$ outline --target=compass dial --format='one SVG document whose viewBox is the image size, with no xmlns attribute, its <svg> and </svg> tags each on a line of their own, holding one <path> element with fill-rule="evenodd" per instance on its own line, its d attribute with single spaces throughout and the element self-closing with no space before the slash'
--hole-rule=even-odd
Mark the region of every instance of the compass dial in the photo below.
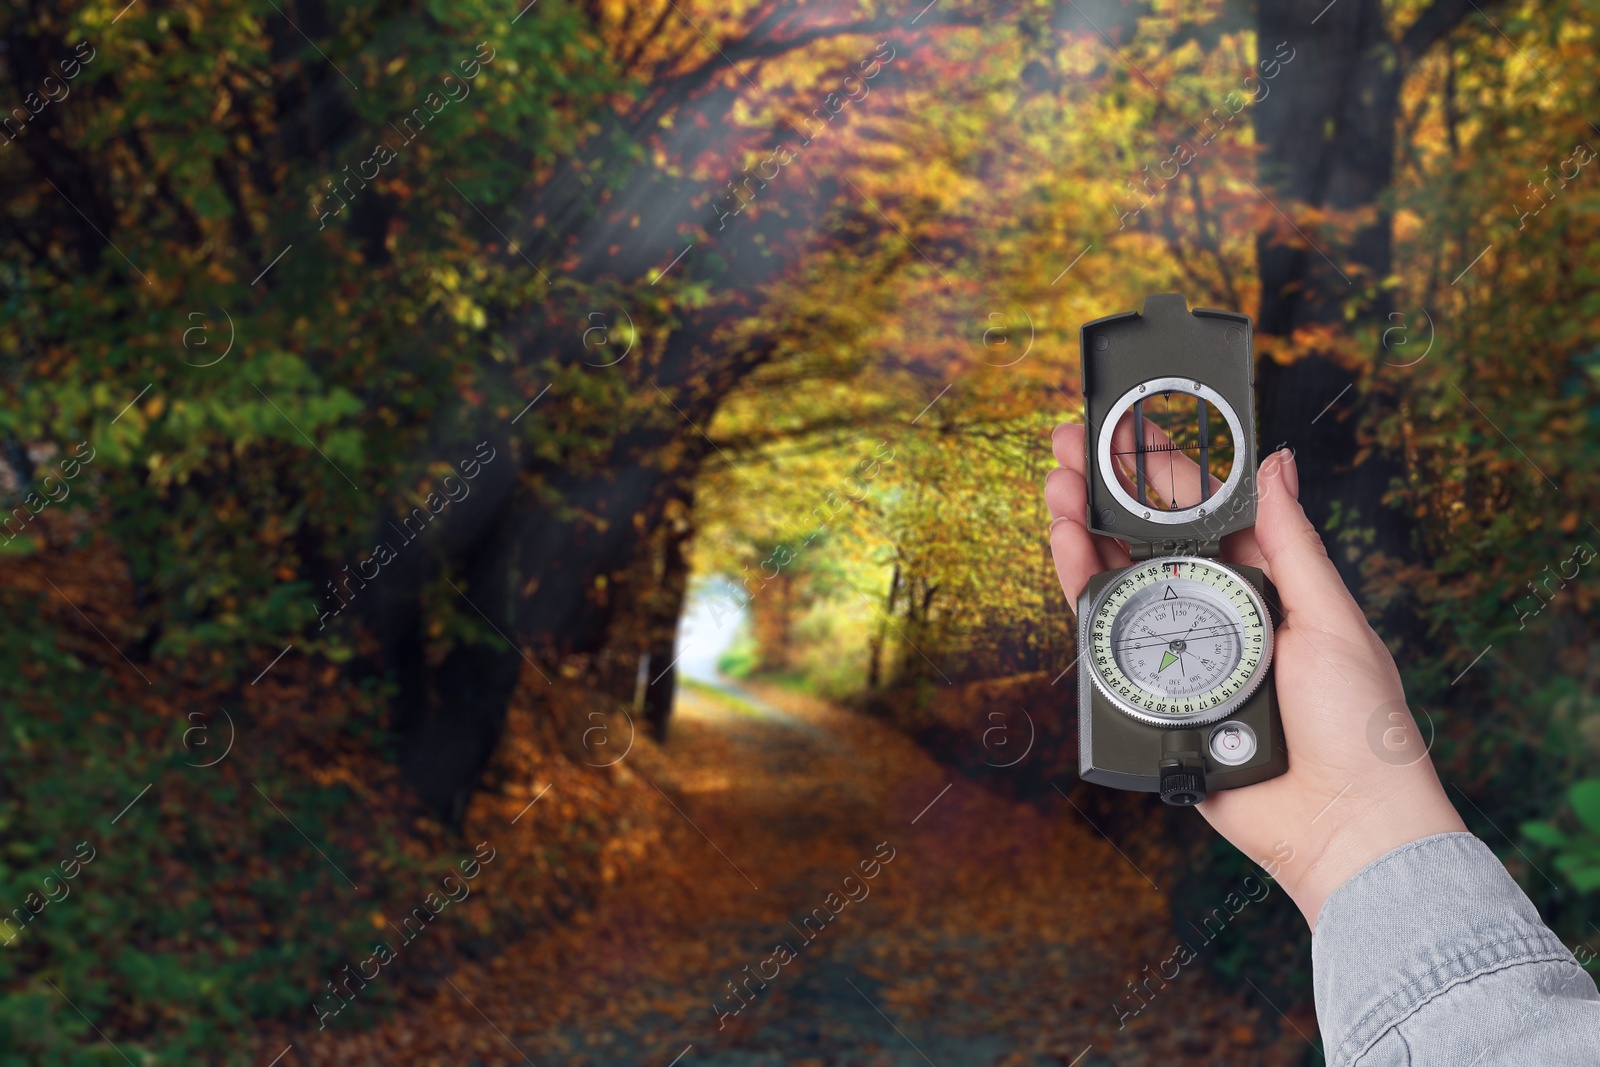
<svg viewBox="0 0 1600 1067">
<path fill-rule="evenodd" d="M 1272 631 L 1264 603 L 1254 588 L 1231 570 L 1206 558 L 1178 556 L 1157 559 L 1128 570 L 1099 593 L 1089 615 L 1087 649 L 1093 682 L 1118 709 L 1143 722 L 1166 726 L 1201 725 L 1219 720 L 1236 710 L 1258 687 L 1272 656 Z"/>
</svg>

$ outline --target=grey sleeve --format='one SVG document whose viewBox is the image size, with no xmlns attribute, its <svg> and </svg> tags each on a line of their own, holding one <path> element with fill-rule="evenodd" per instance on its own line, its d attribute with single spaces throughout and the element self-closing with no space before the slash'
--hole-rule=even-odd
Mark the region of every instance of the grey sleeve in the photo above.
<svg viewBox="0 0 1600 1067">
<path fill-rule="evenodd" d="M 1314 994 L 1328 1067 L 1499 1067 L 1534 1064 L 1544 1067 L 1593 1067 L 1600 1062 L 1600 998 L 1593 980 L 1542 921 L 1534 907 L 1484 842 L 1465 832 L 1433 836 L 1396 848 L 1364 868 L 1331 895 L 1321 909 L 1313 938 Z"/>
</svg>

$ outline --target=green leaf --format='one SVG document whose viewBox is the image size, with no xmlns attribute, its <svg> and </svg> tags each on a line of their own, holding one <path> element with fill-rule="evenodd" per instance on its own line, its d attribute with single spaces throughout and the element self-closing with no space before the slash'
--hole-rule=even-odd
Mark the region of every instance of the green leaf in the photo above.
<svg viewBox="0 0 1600 1067">
<path fill-rule="evenodd" d="M 1520 829 L 1524 837 L 1538 844 L 1554 848 L 1561 848 L 1566 846 L 1569 840 L 1567 835 L 1549 823 L 1531 821 L 1523 823 Z"/>
<path fill-rule="evenodd" d="M 1566 876 L 1576 888 L 1583 892 L 1590 892 L 1600 888 L 1600 866 L 1590 866 L 1567 871 Z"/>
<path fill-rule="evenodd" d="M 1588 829 L 1600 833 L 1600 779 L 1586 779 L 1573 785 L 1569 792 L 1569 799 L 1578 817 Z"/>
</svg>

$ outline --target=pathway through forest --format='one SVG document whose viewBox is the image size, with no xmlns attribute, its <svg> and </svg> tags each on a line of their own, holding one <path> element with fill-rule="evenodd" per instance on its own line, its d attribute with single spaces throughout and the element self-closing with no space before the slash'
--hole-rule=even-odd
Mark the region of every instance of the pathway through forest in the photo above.
<svg viewBox="0 0 1600 1067">
<path fill-rule="evenodd" d="M 454 1016 L 448 1030 L 476 1034 L 471 1047 L 438 1063 L 756 1067 L 760 1065 L 930 1065 L 934 1067 L 1299 1064 L 1306 1048 L 1293 1032 L 1267 1046 L 1263 1001 L 1250 990 L 1226 993 L 1199 966 L 1187 968 L 1120 1030 L 1113 1000 L 1136 1005 L 1127 983 L 1154 973 L 1174 947 L 1164 895 L 1070 807 L 1061 818 L 1000 799 L 952 776 L 901 734 L 875 721 L 801 695 L 760 686 L 735 692 L 685 690 L 654 784 L 693 829 L 631 876 L 610 886 L 597 911 L 453 978 L 463 996 L 442 989 L 435 1009 Z"/>
</svg>

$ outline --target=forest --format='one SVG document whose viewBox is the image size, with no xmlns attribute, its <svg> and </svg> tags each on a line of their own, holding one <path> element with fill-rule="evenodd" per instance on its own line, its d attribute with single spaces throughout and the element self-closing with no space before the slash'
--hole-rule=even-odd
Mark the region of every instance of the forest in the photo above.
<svg viewBox="0 0 1600 1067">
<path fill-rule="evenodd" d="M 1600 940 L 1600 623 L 1594 619 L 1600 458 L 1600 120 L 1593 98 L 1600 2 L 1516 0 L 727 0 L 16 0 L 0 16 L 0 917 L 0 1064 L 714 1064 L 1322 1064 L 1305 923 L 1271 878 L 1187 811 L 1079 781 L 1077 627 L 1051 562 L 1043 487 L 1056 425 L 1084 419 L 1079 327 L 1162 294 L 1252 318 L 1260 454 L 1292 448 L 1305 509 L 1403 674 L 1409 704 L 1452 801 L 1586 967 Z"/>
</svg>

